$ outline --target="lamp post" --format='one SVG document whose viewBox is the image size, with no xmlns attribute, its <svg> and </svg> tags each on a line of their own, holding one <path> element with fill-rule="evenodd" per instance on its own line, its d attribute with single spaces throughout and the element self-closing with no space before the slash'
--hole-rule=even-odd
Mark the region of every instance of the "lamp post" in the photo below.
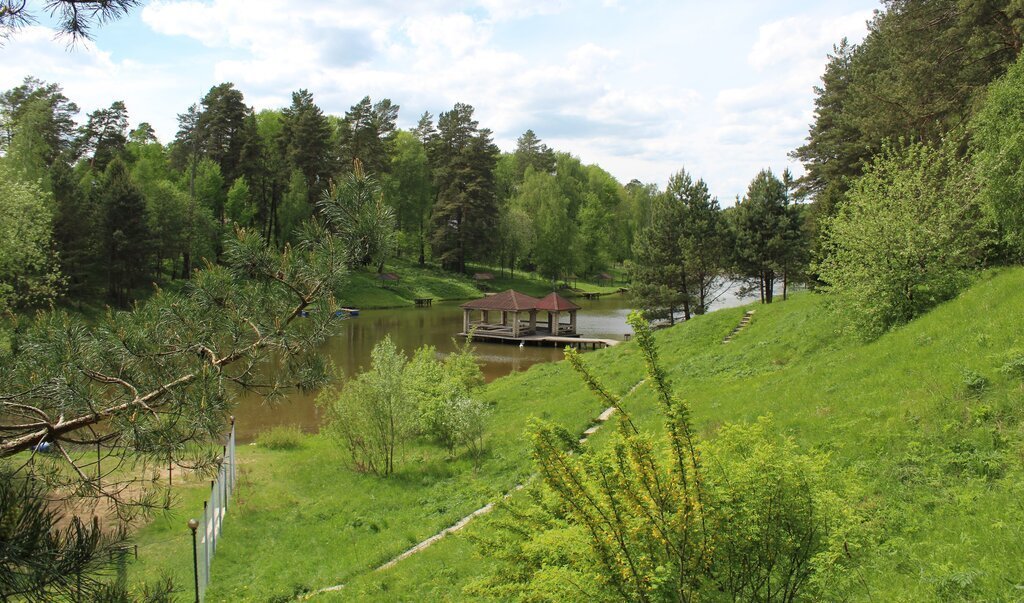
<svg viewBox="0 0 1024 603">
<path fill-rule="evenodd" d="M 193 518 L 188 521 L 188 526 L 190 529 L 192 534 L 193 548 L 193 563 L 194 575 L 195 597 L 195 603 L 200 603 L 199 585 L 198 566 L 198 560 L 196 534 L 199 523 L 196 519 Z"/>
</svg>

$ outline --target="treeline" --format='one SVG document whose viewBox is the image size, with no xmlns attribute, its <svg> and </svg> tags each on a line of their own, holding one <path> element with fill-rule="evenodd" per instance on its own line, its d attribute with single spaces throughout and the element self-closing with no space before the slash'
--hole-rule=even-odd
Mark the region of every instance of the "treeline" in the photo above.
<svg viewBox="0 0 1024 603">
<path fill-rule="evenodd" d="M 65 96 L 60 85 L 28 77 L 23 84 L 0 94 L 0 175 L 6 187 L 20 187 L 12 206 L 9 232 L 28 231 L 36 238 L 12 246 L 1 267 L 7 305 L 25 307 L 62 294 L 73 300 L 104 300 L 125 306 L 149 283 L 186 279 L 201 262 L 220 262 L 225 235 L 235 228 L 255 229 L 279 249 L 294 243 L 297 226 L 333 203 L 352 233 L 372 249 L 352 259 L 353 267 L 378 264 L 395 255 L 464 272 L 468 262 L 499 264 L 503 270 L 534 269 L 553 279 L 579 272 L 588 276 L 629 258 L 634 234 L 649 214 L 650 197 L 642 186 L 622 187 L 608 172 L 545 146 L 531 130 L 521 135 L 515 152 L 502 154 L 493 142 L 491 131 L 478 125 L 471 105 L 458 104 L 435 119 L 427 112 L 410 131 L 397 129 L 399 106 L 388 100 L 361 99 L 341 117 L 324 114 L 308 90 L 296 91 L 288 108 L 255 112 L 231 83 L 219 84 L 178 117 L 178 130 L 170 144 L 162 145 L 147 122 L 129 130 L 128 108 L 120 101 L 86 115 L 79 125 L 77 105 Z M 352 194 L 372 197 L 387 207 L 366 203 L 350 212 Z M 352 177 L 364 183 L 353 188 Z"/>
</svg>

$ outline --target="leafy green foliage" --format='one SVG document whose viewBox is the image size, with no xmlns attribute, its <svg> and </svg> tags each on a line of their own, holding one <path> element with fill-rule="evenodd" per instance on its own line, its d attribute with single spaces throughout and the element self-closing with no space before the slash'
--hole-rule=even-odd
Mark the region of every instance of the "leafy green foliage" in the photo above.
<svg viewBox="0 0 1024 603">
<path fill-rule="evenodd" d="M 864 175 L 854 182 L 847 203 L 827 226 L 824 249 L 827 254 L 817 268 L 826 291 L 832 294 L 833 305 L 855 330 L 868 337 L 876 336 L 892 326 L 906 322 L 961 290 L 970 281 L 970 270 L 978 265 L 979 257 L 981 212 L 976 202 L 976 186 L 968 163 L 957 158 L 951 144 L 936 148 L 921 143 L 902 147 L 892 146 L 875 159 Z"/>
<path fill-rule="evenodd" d="M 983 105 L 971 122 L 972 141 L 974 148 L 973 158 L 978 168 L 978 174 L 983 199 L 994 208 L 1000 225 L 1020 252 L 1024 247 L 1024 207 L 1021 200 L 1024 195 L 1024 170 L 1021 166 L 1024 161 L 1024 120 L 1021 116 L 1024 111 L 1024 62 L 1017 60 L 1003 77 L 990 85 Z"/>
<path fill-rule="evenodd" d="M 50 196 L 42 191 L 38 183 L 22 181 L 5 162 L 0 162 L 0 310 L 44 305 L 55 298 L 60 291 L 62 280 L 53 246 L 52 235 L 53 205 Z"/>
<path fill-rule="evenodd" d="M 483 383 L 483 375 L 468 341 L 442 361 L 436 359 L 436 350 L 431 346 L 425 346 L 418 349 L 406 369 L 405 375 L 418 408 L 419 432 L 443 446 L 451 455 L 460 444 L 466 446 L 475 458 L 479 458 L 482 448 L 486 421 L 490 408 L 475 397 Z"/>
</svg>

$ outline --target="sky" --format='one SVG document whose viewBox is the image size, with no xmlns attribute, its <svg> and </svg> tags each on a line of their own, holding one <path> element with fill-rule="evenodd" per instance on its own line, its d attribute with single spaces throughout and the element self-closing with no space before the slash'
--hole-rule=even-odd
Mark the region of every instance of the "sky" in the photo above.
<svg viewBox="0 0 1024 603">
<path fill-rule="evenodd" d="M 412 128 L 425 110 L 436 116 L 460 101 L 472 105 L 481 127 L 490 128 L 500 149 L 511 152 L 522 132 L 531 128 L 547 145 L 600 165 L 623 183 L 636 179 L 661 186 L 680 168 L 705 181 L 724 205 L 730 205 L 760 169 L 803 171 L 787 154 L 803 143 L 813 116 L 814 91 L 834 44 L 844 37 L 855 43 L 862 40 L 878 0 L 468 0 L 460 2 L 445 0 L 152 0 L 122 20 L 95 28 L 94 40 L 71 47 L 47 26 L 45 16 L 0 47 L 0 90 L 18 85 L 27 74 L 62 85 L 67 96 L 87 112 L 124 100 L 133 124 L 151 122 L 163 143 L 174 137 L 177 116 L 219 82 L 232 81 L 256 110 L 286 107 L 294 90 L 307 88 L 323 111 L 340 116 L 367 94 L 375 101 L 385 97 L 400 105 L 399 127 Z"/>
</svg>

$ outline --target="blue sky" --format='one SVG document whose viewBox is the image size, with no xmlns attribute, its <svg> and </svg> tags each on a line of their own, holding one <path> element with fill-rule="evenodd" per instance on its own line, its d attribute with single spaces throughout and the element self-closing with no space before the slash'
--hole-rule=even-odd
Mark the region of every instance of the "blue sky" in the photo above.
<svg viewBox="0 0 1024 603">
<path fill-rule="evenodd" d="M 231 80 L 257 110 L 287 106 L 292 91 L 307 87 L 326 112 L 340 115 L 364 96 L 390 98 L 401 106 L 400 126 L 411 127 L 424 110 L 436 115 L 458 102 L 471 103 L 482 126 L 491 128 L 501 149 L 513 150 L 517 136 L 530 127 L 549 145 L 601 165 L 624 183 L 632 179 L 662 184 L 680 167 L 705 180 L 726 206 L 745 191 L 747 183 L 762 168 L 801 170 L 786 154 L 802 142 L 813 117 L 813 91 L 832 46 L 844 36 L 859 42 L 878 0 L 780 1 L 725 0 L 707 1 L 572 0 L 378 1 L 153 0 L 124 20 L 97 29 L 95 41 L 69 51 L 44 23 L 21 32 L 0 50 L 0 88 L 11 88 L 27 74 L 59 83 L 84 112 L 124 99 L 134 123 L 150 121 L 165 142 L 175 134 L 175 117 L 217 83 Z"/>
</svg>

